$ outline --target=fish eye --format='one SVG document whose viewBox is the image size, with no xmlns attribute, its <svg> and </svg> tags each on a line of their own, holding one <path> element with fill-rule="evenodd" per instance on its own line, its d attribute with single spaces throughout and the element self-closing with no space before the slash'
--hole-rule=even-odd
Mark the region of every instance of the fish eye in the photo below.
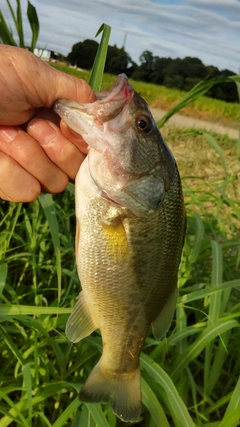
<svg viewBox="0 0 240 427">
<path fill-rule="evenodd" d="M 138 118 L 137 116 L 136 123 L 138 128 L 141 132 L 148 133 L 151 131 L 152 127 L 152 123 L 150 119 L 148 117 L 144 116 L 139 116 Z"/>
</svg>

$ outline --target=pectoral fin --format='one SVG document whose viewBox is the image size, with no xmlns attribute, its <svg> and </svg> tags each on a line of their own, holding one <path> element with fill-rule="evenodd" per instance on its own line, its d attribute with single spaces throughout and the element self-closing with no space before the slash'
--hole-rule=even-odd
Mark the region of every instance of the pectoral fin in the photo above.
<svg viewBox="0 0 240 427">
<path fill-rule="evenodd" d="M 66 325 L 66 335 L 68 339 L 72 342 L 77 342 L 89 335 L 98 327 L 93 320 L 90 313 L 85 300 L 83 292 L 80 292 L 79 296 L 71 314 L 69 318 Z"/>
<path fill-rule="evenodd" d="M 164 337 L 168 330 L 171 324 L 173 317 L 176 305 L 177 293 L 177 289 L 174 289 L 174 290 L 167 301 L 163 308 L 158 316 L 152 324 L 152 329 L 154 336 L 156 340 L 160 340 Z"/>
</svg>

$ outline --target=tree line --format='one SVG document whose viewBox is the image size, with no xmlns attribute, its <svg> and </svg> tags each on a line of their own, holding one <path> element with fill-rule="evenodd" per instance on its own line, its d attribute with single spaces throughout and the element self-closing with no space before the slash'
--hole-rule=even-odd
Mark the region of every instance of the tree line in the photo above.
<svg viewBox="0 0 240 427">
<path fill-rule="evenodd" d="M 115 45 L 109 46 L 106 60 L 105 73 L 116 74 L 123 73 L 135 80 L 162 85 L 171 88 L 176 88 L 181 90 L 188 91 L 196 84 L 200 81 L 204 79 L 222 76 L 230 76 L 236 74 L 227 69 L 221 70 L 214 66 L 205 66 L 200 59 L 192 57 L 186 57 L 183 59 L 178 58 L 174 59 L 155 56 L 151 52 L 147 50 L 142 53 L 139 59 L 140 63 L 139 65 L 134 62 L 124 48 L 119 48 Z M 71 65 L 75 65 L 80 68 L 91 70 L 98 47 L 98 42 L 88 39 L 73 45 L 72 50 L 67 56 L 67 60 Z M 215 84 L 207 94 L 207 96 L 229 102 L 238 102 L 238 95 L 235 83 L 230 83 Z"/>
</svg>

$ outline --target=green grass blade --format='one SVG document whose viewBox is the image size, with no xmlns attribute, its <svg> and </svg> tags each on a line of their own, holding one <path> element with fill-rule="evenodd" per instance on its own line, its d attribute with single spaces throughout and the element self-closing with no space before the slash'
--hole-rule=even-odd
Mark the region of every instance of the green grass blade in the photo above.
<svg viewBox="0 0 240 427">
<path fill-rule="evenodd" d="M 24 360 L 20 350 L 19 350 L 17 346 L 13 341 L 10 336 L 2 325 L 0 325 L 0 334 L 12 353 L 16 358 L 21 365 L 24 365 Z"/>
<path fill-rule="evenodd" d="M 58 383 L 52 383 L 51 385 L 47 385 L 41 390 L 40 390 L 38 394 L 32 398 L 32 405 L 38 405 L 46 400 L 51 397 L 55 398 L 57 393 L 61 391 L 64 388 L 72 388 L 75 384 L 68 383 L 63 381 Z M 0 427 L 6 427 L 11 424 L 13 418 L 18 415 L 22 417 L 22 413 L 28 409 L 28 400 L 25 398 L 23 398 L 15 404 L 8 402 L 11 407 L 9 413 L 0 420 Z M 28 423 L 25 427 L 29 427 Z M 25 426 L 25 419 L 23 422 Z M 1 390 L 0 395 L 1 397 Z"/>
<path fill-rule="evenodd" d="M 204 80 L 198 83 L 188 92 L 184 98 L 169 111 L 165 114 L 163 118 L 157 122 L 158 127 L 161 128 L 174 114 L 178 113 L 181 109 L 185 107 L 203 95 L 211 89 L 211 87 L 217 84 L 226 82 L 239 81 L 240 77 L 240 76 L 232 76 L 230 77 L 218 77 L 210 79 Z"/>
<path fill-rule="evenodd" d="M 208 133 L 202 132 L 202 133 L 206 139 L 209 145 L 215 150 L 219 157 L 221 162 L 226 176 L 228 175 L 227 172 L 226 163 L 224 153 L 220 146 L 219 145 L 214 137 Z"/>
<path fill-rule="evenodd" d="M 28 402 L 28 416 L 31 421 L 32 417 L 32 384 L 31 369 L 31 365 L 32 364 L 28 363 L 22 366 L 22 370 L 24 381 L 24 382 L 26 389 L 26 394 Z"/>
<path fill-rule="evenodd" d="M 38 417 L 39 418 L 45 422 L 46 426 L 51 427 L 52 427 L 52 425 L 48 420 L 46 416 L 45 417 L 44 413 L 40 412 L 34 412 L 34 417 Z M 44 425 L 43 422 L 41 425 L 45 426 Z"/>
<path fill-rule="evenodd" d="M 4 399 L 6 402 L 11 408 L 11 410 L 13 410 L 15 414 L 15 415 L 19 417 L 18 420 L 21 424 L 22 425 L 26 427 L 29 427 L 29 425 L 23 416 L 21 412 L 21 410 L 19 410 L 18 405 L 13 402 L 4 392 L 0 390 L 0 398 Z M 12 422 L 12 418 L 11 417 L 7 417 L 7 418 L 9 422 L 6 424 L 3 422 L 5 417 L 0 420 L 0 427 L 4 427 L 8 425 Z"/>
<path fill-rule="evenodd" d="M 24 37 L 23 27 L 22 16 L 21 4 L 20 0 L 16 0 L 17 4 L 17 16 L 16 14 L 17 19 L 15 23 L 16 29 L 18 33 L 19 39 L 19 47 L 25 48 Z"/>
<path fill-rule="evenodd" d="M 201 250 L 203 238 L 204 236 L 204 228 L 202 220 L 196 212 L 193 213 L 194 217 L 196 226 L 195 231 L 196 233 L 194 245 L 192 249 L 191 262 L 194 263 L 198 258 Z"/>
<path fill-rule="evenodd" d="M 15 16 L 15 14 L 11 4 L 9 0 L 6 0 L 11 14 L 12 18 L 13 19 L 16 30 L 17 30 L 17 26 L 18 24 L 17 20 L 17 16 Z M 18 5 L 18 1 L 20 0 L 16 0 L 16 1 Z"/>
<path fill-rule="evenodd" d="M 238 380 L 238 381 L 232 393 L 232 395 L 225 413 L 223 418 L 222 423 L 220 423 L 219 427 L 236 427 L 240 424 L 237 423 L 240 421 L 240 376 Z"/>
<path fill-rule="evenodd" d="M 157 427 L 160 425 L 162 427 L 170 427 L 170 425 L 167 419 L 162 407 L 153 391 L 145 380 L 142 377 L 141 382 L 142 400 L 144 405 L 146 406 L 156 426 Z"/>
<path fill-rule="evenodd" d="M 8 265 L 5 263 L 1 264 L 0 265 L 0 297 L 1 297 L 3 290 L 5 286 L 8 270 Z M 1 310 L 0 312 L 1 314 Z"/>
<path fill-rule="evenodd" d="M 52 237 L 55 252 L 57 267 L 58 290 L 58 302 L 60 302 L 61 294 L 61 254 L 60 247 L 59 230 L 55 204 L 51 195 L 49 194 L 41 194 L 38 199 L 42 207 L 48 222 Z"/>
<path fill-rule="evenodd" d="M 239 427 L 240 417 L 240 403 L 239 401 L 238 407 L 231 411 L 226 418 L 225 417 L 219 425 L 218 423 L 218 427 Z"/>
<path fill-rule="evenodd" d="M 105 64 L 107 54 L 109 38 L 110 38 L 111 27 L 105 24 L 102 24 L 98 31 L 96 35 L 97 37 L 102 31 L 102 36 L 98 49 L 94 62 L 89 81 L 89 84 L 95 92 L 96 92 L 100 91 L 102 80 Z"/>
<path fill-rule="evenodd" d="M 0 259 L 3 259 L 6 255 L 6 253 L 10 245 L 11 240 L 13 236 L 15 228 L 18 222 L 19 217 L 22 207 L 22 203 L 18 203 L 20 204 L 11 205 L 11 212 L 12 216 L 8 224 L 10 229 L 7 233 L 7 237 L 4 240 L 3 246 L 2 244 L 3 249 L 0 253 Z M 13 217 L 13 213 L 15 213 L 14 215 Z"/>
<path fill-rule="evenodd" d="M 219 371 L 217 372 L 212 370 L 213 356 L 213 341 L 210 341 L 206 347 L 205 359 L 204 376 L 204 384 L 205 396 L 213 389 L 216 382 L 221 372 L 221 366 L 219 366 Z M 221 246 L 217 242 L 212 240 L 211 242 L 212 250 L 212 268 L 211 287 L 215 288 L 214 287 L 222 283 L 223 267 L 223 258 Z M 209 327 L 217 322 L 221 315 L 221 308 L 222 292 L 218 292 L 212 294 L 209 298 L 208 323 Z M 221 342 L 218 344 L 222 346 Z"/>
<path fill-rule="evenodd" d="M 71 194 L 75 195 L 75 185 L 72 183 L 68 183 L 67 187 L 66 188 Z"/>
<path fill-rule="evenodd" d="M 85 404 L 88 409 L 88 410 L 95 422 L 98 427 L 110 427 L 110 426 L 104 415 L 100 404 L 86 403 Z"/>
<path fill-rule="evenodd" d="M 17 44 L 14 39 L 12 33 L 7 24 L 1 11 L 0 12 L 0 40 L 5 44 L 11 45 L 13 46 L 17 46 Z"/>
<path fill-rule="evenodd" d="M 222 283 L 223 269 L 223 260 L 222 249 L 218 242 L 211 240 L 212 252 L 212 268 L 211 287 L 215 287 Z M 220 292 L 218 293 L 214 293 L 210 296 L 209 305 L 209 324 L 215 323 L 221 315 L 221 301 L 222 293 Z"/>
<path fill-rule="evenodd" d="M 144 368 L 154 381 L 160 385 L 162 389 L 162 393 L 161 397 L 164 399 L 175 422 L 175 427 L 195 427 L 195 426 L 184 403 L 181 398 L 174 384 L 171 379 L 161 367 L 155 363 L 145 354 L 141 354 L 141 360 L 143 368 Z"/>
<path fill-rule="evenodd" d="M 81 412 L 81 413 L 78 414 L 78 422 L 74 419 L 72 424 L 71 427 L 78 427 L 82 426 L 87 427 L 96 427 L 96 425 L 86 405 L 83 405 Z"/>
<path fill-rule="evenodd" d="M 176 315 L 175 313 L 176 319 L 176 330 L 179 335 L 183 334 L 181 340 L 178 341 L 178 352 L 182 353 L 184 349 L 185 349 L 187 345 L 187 341 L 184 337 L 184 332 L 186 329 L 187 322 L 187 318 L 185 310 L 185 307 L 182 305 L 177 304 L 176 311 Z"/>
<path fill-rule="evenodd" d="M 44 314 L 47 315 L 70 314 L 72 310 L 72 308 L 57 307 L 56 306 L 52 307 L 36 306 L 20 305 L 14 305 L 0 304 L 0 312 L 2 316 L 9 316 L 36 315 L 40 315 Z"/>
<path fill-rule="evenodd" d="M 72 414 L 74 412 L 77 410 L 81 403 L 78 397 L 73 400 L 61 414 L 56 421 L 52 426 L 53 427 L 62 427 L 66 422 Z"/>
<path fill-rule="evenodd" d="M 211 287 L 210 286 L 198 291 L 194 291 L 188 294 L 178 297 L 178 304 L 187 304 L 190 302 L 202 299 L 209 296 L 218 293 L 216 292 L 221 292 L 228 289 L 240 288 L 240 279 L 236 279 L 228 282 L 225 282 L 213 288 Z"/>
<path fill-rule="evenodd" d="M 32 32 L 32 37 L 30 50 L 33 52 L 36 45 L 39 33 L 40 27 L 37 12 L 35 7 L 31 4 L 29 0 L 28 0 L 27 15 L 28 19 Z"/>
<path fill-rule="evenodd" d="M 218 336 L 229 330 L 233 328 L 240 327 L 240 325 L 237 321 L 233 320 L 224 320 L 219 321 L 216 325 L 209 326 L 203 331 L 193 344 L 190 345 L 181 355 L 176 358 L 172 369 L 171 376 L 172 380 L 175 382 L 182 372 L 185 367 L 188 366 L 191 361 L 197 358 L 198 355 L 205 349 L 208 344 Z"/>
</svg>

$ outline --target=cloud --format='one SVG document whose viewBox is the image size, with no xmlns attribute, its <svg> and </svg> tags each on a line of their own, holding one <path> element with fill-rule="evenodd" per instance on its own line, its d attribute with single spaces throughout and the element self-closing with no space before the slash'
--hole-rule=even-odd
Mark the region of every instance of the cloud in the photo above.
<svg viewBox="0 0 240 427">
<path fill-rule="evenodd" d="M 138 62 L 140 54 L 145 50 L 151 50 L 154 55 L 161 56 L 180 57 L 191 56 L 198 57 L 206 64 L 214 65 L 221 69 L 227 68 L 239 72 L 240 61 L 239 33 L 240 27 L 240 3 L 234 0 L 182 0 L 174 0 L 170 1 L 162 0 L 114 0 L 68 0 L 32 0 L 37 9 L 41 25 L 39 41 L 39 47 L 47 47 L 65 54 L 69 53 L 73 44 L 87 38 L 94 38 L 96 32 L 103 22 L 111 25 L 112 29 L 110 43 L 121 47 L 126 39 L 126 50 L 134 61 Z M 23 0 L 22 9 L 27 10 L 26 0 Z M 4 16 L 7 11 L 6 4 L 2 9 Z M 27 36 L 30 40 L 30 28 L 27 32 Z M 25 15 L 24 22 L 28 21 Z"/>
</svg>

